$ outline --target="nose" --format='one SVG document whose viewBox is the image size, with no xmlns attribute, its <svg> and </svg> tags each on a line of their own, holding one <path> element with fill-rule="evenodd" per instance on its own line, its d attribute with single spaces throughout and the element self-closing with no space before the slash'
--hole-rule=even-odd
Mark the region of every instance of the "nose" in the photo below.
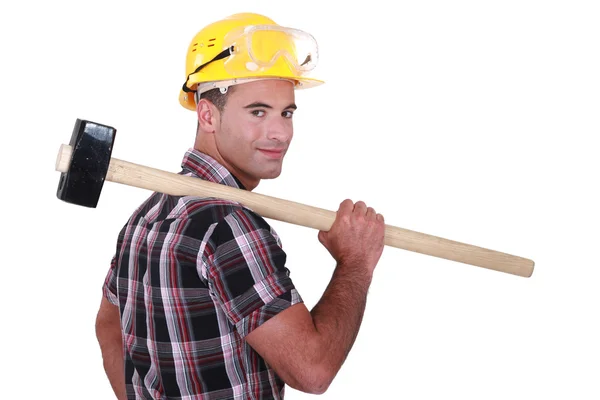
<svg viewBox="0 0 600 400">
<path fill-rule="evenodd" d="M 274 118 L 268 126 L 267 135 L 268 140 L 275 140 L 281 142 L 289 142 L 293 135 L 293 127 L 291 119 L 284 118 L 283 116 L 279 116 L 281 117 Z"/>
</svg>

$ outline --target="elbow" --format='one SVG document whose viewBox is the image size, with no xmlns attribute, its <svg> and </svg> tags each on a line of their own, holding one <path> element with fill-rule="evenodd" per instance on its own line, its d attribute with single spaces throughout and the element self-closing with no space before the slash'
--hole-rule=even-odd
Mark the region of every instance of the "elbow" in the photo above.
<svg viewBox="0 0 600 400">
<path fill-rule="evenodd" d="M 324 394 L 327 390 L 332 382 L 335 374 L 330 369 L 323 366 L 318 366 L 310 369 L 313 371 L 311 375 L 312 379 L 311 380 L 309 389 L 311 390 L 310 394 Z"/>
<path fill-rule="evenodd" d="M 315 395 L 320 395 L 325 393 L 329 387 L 329 386 L 331 382 L 330 381 L 322 380 L 324 381 L 319 381 L 315 382 L 312 386 L 310 386 L 307 392 L 307 393 Z"/>
<path fill-rule="evenodd" d="M 294 381 L 295 384 L 291 385 L 294 389 L 301 391 L 305 393 L 317 395 L 324 394 L 327 390 L 332 382 L 335 374 L 325 367 L 310 365 L 305 368 L 301 377 L 297 377 Z"/>
<path fill-rule="evenodd" d="M 334 379 L 339 369 L 331 358 L 327 348 L 319 339 L 318 341 L 312 342 L 312 346 L 305 350 L 305 356 L 300 364 L 300 370 L 296 374 L 297 382 L 301 383 L 300 388 L 296 389 L 309 394 L 319 395 L 323 394 L 327 391 Z"/>
</svg>

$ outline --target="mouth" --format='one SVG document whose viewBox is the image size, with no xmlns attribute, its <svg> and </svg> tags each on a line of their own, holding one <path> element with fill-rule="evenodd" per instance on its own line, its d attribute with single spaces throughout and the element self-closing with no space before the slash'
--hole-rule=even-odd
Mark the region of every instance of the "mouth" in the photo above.
<svg viewBox="0 0 600 400">
<path fill-rule="evenodd" d="M 259 151 L 268 157 L 274 159 L 281 159 L 285 153 L 285 149 L 258 149 Z"/>
</svg>

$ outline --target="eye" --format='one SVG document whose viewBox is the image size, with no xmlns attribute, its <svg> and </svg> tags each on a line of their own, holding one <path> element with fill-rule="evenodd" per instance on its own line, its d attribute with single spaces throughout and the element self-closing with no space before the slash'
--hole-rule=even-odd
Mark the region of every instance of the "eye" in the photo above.
<svg viewBox="0 0 600 400">
<path fill-rule="evenodd" d="M 263 110 L 253 110 L 252 109 L 251 114 L 257 117 L 261 117 L 265 115 L 265 111 Z"/>
<path fill-rule="evenodd" d="M 284 111 L 282 114 L 283 117 L 286 118 L 292 118 L 293 116 L 293 111 Z"/>
</svg>

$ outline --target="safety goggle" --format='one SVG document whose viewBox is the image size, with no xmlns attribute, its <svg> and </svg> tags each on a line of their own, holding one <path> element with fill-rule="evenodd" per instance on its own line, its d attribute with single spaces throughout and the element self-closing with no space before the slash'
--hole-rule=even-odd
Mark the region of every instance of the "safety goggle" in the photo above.
<svg viewBox="0 0 600 400">
<path fill-rule="evenodd" d="M 289 67 L 295 70 L 295 73 L 301 75 L 314 69 L 318 61 L 318 46 L 314 37 L 306 32 L 296 29 L 271 25 L 252 25 L 232 31 L 225 36 L 223 42 L 223 47 L 232 49 L 232 53 L 225 62 L 225 68 L 232 74 L 244 72 L 262 72 L 274 66 L 281 57 L 286 60 Z"/>
<path fill-rule="evenodd" d="M 181 89 L 185 92 L 193 92 L 187 85 L 190 76 L 198 72 L 207 65 L 214 61 L 225 59 L 224 66 L 229 74 L 236 75 L 251 72 L 263 72 L 274 67 L 281 57 L 287 62 L 287 66 L 292 69 L 295 75 L 302 76 L 316 67 L 318 60 L 318 45 L 313 36 L 303 31 L 291 28 L 268 25 L 254 25 L 238 29 L 227 34 L 222 42 L 224 50 L 189 74 Z"/>
</svg>

